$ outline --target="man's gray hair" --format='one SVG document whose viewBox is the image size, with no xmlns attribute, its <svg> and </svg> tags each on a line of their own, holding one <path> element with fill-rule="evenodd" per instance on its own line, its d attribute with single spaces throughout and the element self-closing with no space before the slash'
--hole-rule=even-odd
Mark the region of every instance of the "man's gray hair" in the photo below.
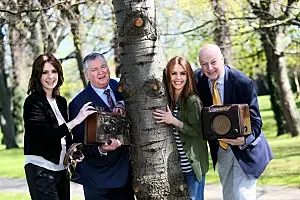
<svg viewBox="0 0 300 200">
<path fill-rule="evenodd" d="M 94 53 L 91 53 L 85 56 L 85 58 L 83 60 L 83 64 L 86 70 L 88 67 L 88 61 L 93 60 L 94 60 L 98 57 L 100 57 L 104 59 L 105 60 L 104 56 L 100 53 L 96 52 L 92 52 Z"/>
</svg>

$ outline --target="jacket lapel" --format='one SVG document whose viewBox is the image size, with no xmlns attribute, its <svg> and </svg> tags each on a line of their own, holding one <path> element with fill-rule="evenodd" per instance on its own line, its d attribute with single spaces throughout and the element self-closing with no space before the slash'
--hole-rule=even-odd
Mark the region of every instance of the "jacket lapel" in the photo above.
<svg viewBox="0 0 300 200">
<path fill-rule="evenodd" d="M 231 72 L 230 68 L 226 65 L 224 66 L 225 70 L 224 85 L 224 100 L 223 104 L 225 105 L 230 103 L 230 99 L 232 95 L 232 89 L 233 87 L 231 77 Z"/>
<path fill-rule="evenodd" d="M 62 98 L 58 96 L 56 99 L 57 107 L 58 105 L 59 110 L 63 117 L 66 122 L 68 121 L 68 117 L 66 111 L 67 111 L 67 107 L 66 109 L 63 103 Z"/>
<path fill-rule="evenodd" d="M 212 105 L 213 104 L 212 100 L 212 96 L 208 82 L 208 77 L 207 77 L 202 73 L 200 78 L 199 79 L 199 83 L 198 87 L 200 88 L 199 92 L 199 96 L 201 97 L 202 102 L 205 107 L 208 107 Z"/>
<path fill-rule="evenodd" d="M 99 96 L 94 90 L 91 86 L 90 83 L 89 83 L 86 89 L 86 94 L 87 94 L 89 98 L 88 99 L 92 102 L 94 106 L 101 107 L 102 107 L 107 111 L 109 111 L 110 110 L 108 106 L 106 104 Z"/>
<path fill-rule="evenodd" d="M 58 122 L 54 113 L 54 112 L 51 107 L 48 101 L 46 96 L 41 96 L 44 109 L 45 109 L 46 116 L 53 122 L 54 122 L 53 125 L 54 127 L 58 127 Z"/>
</svg>

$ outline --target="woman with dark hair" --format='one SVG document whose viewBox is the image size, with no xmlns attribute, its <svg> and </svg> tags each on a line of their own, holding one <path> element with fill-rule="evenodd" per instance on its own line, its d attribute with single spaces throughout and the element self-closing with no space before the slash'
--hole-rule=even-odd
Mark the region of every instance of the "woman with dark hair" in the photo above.
<svg viewBox="0 0 300 200">
<path fill-rule="evenodd" d="M 203 138 L 201 126 L 201 114 L 202 104 L 196 93 L 194 77 L 193 71 L 189 62 L 183 57 L 176 56 L 169 61 L 166 67 L 166 79 L 170 101 L 170 106 L 167 106 L 167 111 L 157 109 L 153 112 L 156 123 L 166 123 L 172 125 L 174 133 L 176 145 L 179 153 L 180 158 L 181 168 L 188 186 L 191 200 L 204 200 L 204 195 L 205 175 L 208 170 L 208 154 L 207 143 Z"/>
<path fill-rule="evenodd" d="M 29 95 L 26 99 L 24 105 L 24 113 L 23 113 L 25 133 L 24 138 L 25 172 L 30 194 L 33 200 L 70 200 L 70 184 L 67 176 L 67 172 L 63 164 L 63 160 L 66 153 L 66 144 L 71 142 L 71 135 L 70 130 L 80 123 L 89 115 L 96 111 L 91 110 L 90 102 L 84 105 L 74 120 L 68 122 L 67 107 L 67 102 L 65 98 L 59 95 L 59 88 L 64 82 L 62 67 L 60 63 L 51 53 L 46 53 L 41 55 L 34 61 L 31 76 L 29 83 L 28 90 Z"/>
</svg>

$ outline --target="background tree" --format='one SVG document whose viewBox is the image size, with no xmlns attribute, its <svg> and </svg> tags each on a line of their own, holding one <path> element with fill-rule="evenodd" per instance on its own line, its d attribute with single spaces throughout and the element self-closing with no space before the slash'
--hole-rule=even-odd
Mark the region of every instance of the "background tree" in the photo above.
<svg viewBox="0 0 300 200">
<path fill-rule="evenodd" d="M 15 128 L 12 113 L 10 107 L 11 109 L 11 95 L 10 91 L 8 87 L 7 80 L 6 76 L 7 76 L 5 68 L 5 49 L 4 44 L 5 44 L 3 31 L 4 27 L 4 20 L 0 18 L 0 95 L 0 123 L 4 138 L 4 145 L 5 143 L 7 149 L 12 148 L 17 148 L 18 146 L 16 142 L 15 133 Z"/>
<path fill-rule="evenodd" d="M 298 1 L 291 0 L 284 4 L 286 2 L 281 2 L 281 9 L 276 8 L 280 6 L 276 2 L 274 3 L 270 1 L 259 1 L 259 3 L 255 3 L 249 0 L 249 4 L 252 6 L 253 12 L 259 19 L 260 26 L 259 31 L 260 36 L 262 44 L 264 48 L 267 60 L 267 66 L 268 76 L 274 75 L 276 85 L 279 89 L 279 97 L 282 107 L 284 116 L 286 120 L 288 128 L 290 131 L 292 136 L 297 136 L 300 132 L 300 116 L 295 103 L 291 89 L 289 81 L 288 76 L 284 54 L 288 45 L 288 41 L 285 37 L 287 30 L 287 26 L 297 23 L 297 17 L 300 13 L 297 4 Z M 268 78 L 272 80 L 272 77 Z"/>
<path fill-rule="evenodd" d="M 231 45 L 232 47 L 231 35 L 230 24 L 228 23 L 228 19 L 226 16 L 226 1 L 222 0 L 211 0 L 212 5 L 214 13 L 216 19 L 215 20 L 214 40 L 216 43 L 220 48 L 224 56 L 225 60 L 225 64 L 231 64 L 232 62 L 232 56 Z"/>
</svg>

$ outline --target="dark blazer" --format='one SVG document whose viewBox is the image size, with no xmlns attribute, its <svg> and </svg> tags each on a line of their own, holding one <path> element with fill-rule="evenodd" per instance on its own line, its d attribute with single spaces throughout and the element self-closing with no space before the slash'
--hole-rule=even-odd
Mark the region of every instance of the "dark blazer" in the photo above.
<svg viewBox="0 0 300 200">
<path fill-rule="evenodd" d="M 259 109 L 256 91 L 253 80 L 249 78 L 244 74 L 237 70 L 225 65 L 224 90 L 224 100 L 223 104 L 243 104 L 245 103 L 249 105 L 252 134 L 246 137 L 246 144 L 242 146 L 230 146 L 243 171 L 250 177 L 258 178 L 264 170 L 269 162 L 273 158 L 273 154 L 261 129 L 262 127 L 262 122 Z M 195 70 L 196 87 L 204 107 L 208 107 L 213 104 L 212 97 L 208 82 L 208 77 L 203 73 L 201 69 Z M 217 161 L 217 154 L 219 146 L 217 140 L 211 140 L 209 143 L 214 168 Z"/>
<path fill-rule="evenodd" d="M 106 156 L 101 155 L 98 150 L 98 146 L 94 145 L 85 145 L 83 152 L 85 156 L 84 160 L 76 166 L 76 171 L 79 175 L 79 178 L 73 181 L 82 184 L 87 187 L 96 188 L 114 188 L 123 186 L 126 182 L 128 177 L 129 167 L 129 151 L 128 147 L 122 146 L 113 151 L 108 152 Z M 104 107 L 105 111 L 110 112 L 110 110 L 107 106 L 94 90 L 89 83 L 87 87 L 72 100 L 69 107 L 70 120 L 76 117 L 79 111 L 84 104 L 91 101 L 94 106 Z M 72 130 L 73 136 L 73 142 L 84 143 L 84 138 L 85 122 L 83 122 Z M 117 101 L 122 100 L 122 95 L 117 90 L 118 82 L 112 79 L 111 79 L 109 84 L 111 88 L 115 95 Z"/>
<path fill-rule="evenodd" d="M 42 95 L 36 92 L 32 94 L 27 97 L 24 103 L 24 113 L 23 113 L 25 133 L 24 138 L 24 155 L 36 155 L 41 156 L 47 160 L 52 162 L 56 164 L 59 164 L 60 155 L 61 151 L 61 138 L 66 136 L 67 143 L 71 143 L 71 135 L 65 123 L 59 126 L 55 115 L 45 95 Z M 67 103 L 66 99 L 60 96 L 56 96 L 56 101 L 59 109 L 66 122 L 68 121 L 67 110 Z"/>
</svg>

